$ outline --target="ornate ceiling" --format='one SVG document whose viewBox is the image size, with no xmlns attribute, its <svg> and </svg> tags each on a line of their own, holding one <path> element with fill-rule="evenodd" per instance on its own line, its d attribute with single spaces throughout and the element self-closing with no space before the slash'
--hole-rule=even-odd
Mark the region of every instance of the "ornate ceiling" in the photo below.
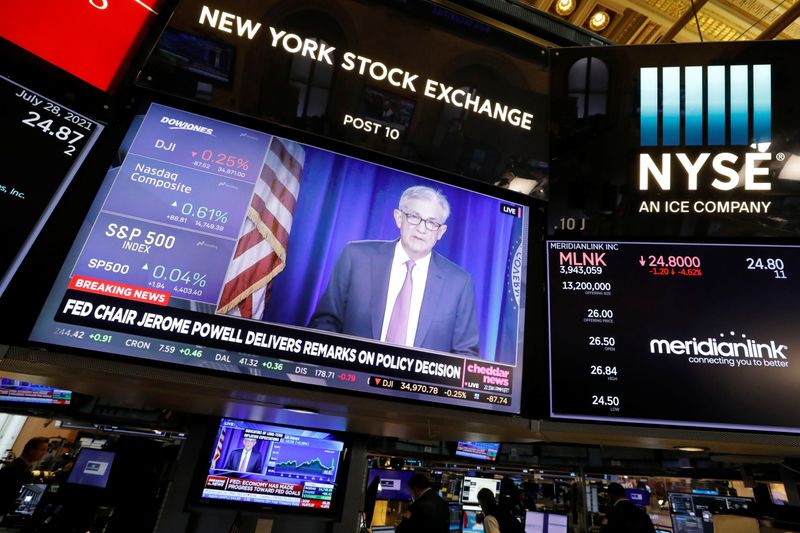
<svg viewBox="0 0 800 533">
<path fill-rule="evenodd" d="M 725 41 L 767 39 L 800 39 L 800 0 L 694 0 L 698 20 L 692 14 L 692 0 L 523 0 L 529 5 L 592 31 L 618 44 L 643 44 L 659 42 L 699 42 L 698 23 L 703 41 Z M 605 28 L 590 27 L 591 21 L 598 11 L 607 11 L 609 21 Z M 562 12 L 572 10 L 568 15 L 560 15 L 557 8 Z M 597 21 L 602 23 L 602 17 L 596 17 Z"/>
</svg>

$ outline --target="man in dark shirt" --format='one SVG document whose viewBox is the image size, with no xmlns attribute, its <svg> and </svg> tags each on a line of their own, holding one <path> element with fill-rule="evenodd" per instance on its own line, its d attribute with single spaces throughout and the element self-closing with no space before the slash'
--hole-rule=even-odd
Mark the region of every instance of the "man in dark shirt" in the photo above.
<svg viewBox="0 0 800 533">
<path fill-rule="evenodd" d="M 431 483 L 425 475 L 416 472 L 410 479 L 409 484 L 414 500 L 407 511 L 403 514 L 403 518 L 396 528 L 396 533 L 448 533 L 450 517 L 448 505 L 432 488 Z"/>
<path fill-rule="evenodd" d="M 618 483 L 610 483 L 607 489 L 611 510 L 607 513 L 600 533 L 655 533 L 655 529 L 650 518 L 647 513 L 628 500 L 627 500 L 624 488 Z"/>
<path fill-rule="evenodd" d="M 48 437 L 36 437 L 31 439 L 25 444 L 21 456 L 0 469 L 0 515 L 8 514 L 16 508 L 16 500 L 22 485 L 30 479 L 32 466 L 43 458 L 48 450 Z"/>
</svg>

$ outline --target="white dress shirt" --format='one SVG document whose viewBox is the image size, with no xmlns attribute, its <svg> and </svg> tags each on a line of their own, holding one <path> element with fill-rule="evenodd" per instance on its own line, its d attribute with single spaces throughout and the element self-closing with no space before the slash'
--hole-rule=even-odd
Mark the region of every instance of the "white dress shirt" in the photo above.
<svg viewBox="0 0 800 533">
<path fill-rule="evenodd" d="M 243 449 L 242 457 L 241 457 L 239 466 L 238 471 L 245 472 L 247 471 L 251 452 L 245 449 Z"/>
<path fill-rule="evenodd" d="M 415 261 L 415 265 L 412 271 L 412 292 L 405 345 L 414 346 L 415 339 L 431 257 L 430 253 L 425 257 Z M 382 327 L 381 340 L 385 341 L 392 312 L 395 302 L 402 287 L 407 273 L 407 267 L 406 262 L 410 259 L 399 240 L 396 245 L 393 258 Z"/>
</svg>

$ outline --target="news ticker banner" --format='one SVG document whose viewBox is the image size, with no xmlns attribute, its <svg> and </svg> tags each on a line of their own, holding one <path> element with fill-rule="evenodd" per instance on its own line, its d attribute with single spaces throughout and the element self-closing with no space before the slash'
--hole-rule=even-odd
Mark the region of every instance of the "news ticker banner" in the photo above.
<svg viewBox="0 0 800 533">
<path fill-rule="evenodd" d="M 54 319 L 59 324 L 52 331 L 60 344 L 125 354 L 148 359 L 295 382 L 417 399 L 436 397 L 444 404 L 477 407 L 491 406 L 502 411 L 519 410 L 512 400 L 515 367 L 475 359 L 384 345 L 356 338 L 328 334 L 303 328 L 294 328 L 212 314 L 203 314 L 166 305 L 168 296 L 159 292 L 121 285 L 114 287 L 107 282 L 78 279 L 71 284 L 82 288 L 67 290 Z"/>
<path fill-rule="evenodd" d="M 591 238 L 708 237 L 793 238 L 800 228 L 795 208 L 800 191 L 800 150 L 795 133 L 799 117 L 794 88 L 800 81 L 794 59 L 800 51 L 797 41 L 750 43 L 725 43 L 594 48 L 572 48 L 553 55 L 551 82 L 552 116 L 558 135 L 553 145 L 548 233 L 555 238 Z M 588 74 L 613 80 L 613 90 L 598 85 L 584 101 L 576 101 L 576 89 L 568 81 Z"/>
<path fill-rule="evenodd" d="M 334 485 L 309 482 L 299 484 L 253 479 L 243 479 L 231 477 L 208 475 L 206 481 L 202 496 L 210 499 L 268 504 L 293 507 L 329 509 L 334 491 Z"/>
<path fill-rule="evenodd" d="M 800 342 L 796 296 L 800 290 L 800 247 L 795 246 L 547 241 L 551 383 L 551 415 L 560 418 L 795 432 L 800 431 L 795 407 L 800 400 L 800 365 L 795 360 Z"/>
</svg>

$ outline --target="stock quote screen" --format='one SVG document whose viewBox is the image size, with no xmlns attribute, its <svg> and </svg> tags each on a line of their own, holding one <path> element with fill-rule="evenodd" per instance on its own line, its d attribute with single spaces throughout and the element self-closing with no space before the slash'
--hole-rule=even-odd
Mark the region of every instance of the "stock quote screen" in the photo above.
<svg viewBox="0 0 800 533">
<path fill-rule="evenodd" d="M 211 451 L 200 499 L 206 502 L 229 502 L 319 510 L 324 513 L 334 508 L 334 500 L 341 495 L 343 488 L 339 486 L 340 464 L 343 458 L 344 443 L 329 433 L 313 430 L 270 425 L 231 419 L 222 419 Z"/>
<path fill-rule="evenodd" d="M 18 83 L 0 75 L 0 100 L 4 112 L 0 116 L 0 126 L 5 134 L 0 149 L 0 155 L 4 162 L 0 175 L 0 206 L 5 216 L 0 224 L 3 234 L 3 245 L 0 249 L 0 295 L 3 291 L 55 206 L 102 129 L 100 124 Z"/>
<path fill-rule="evenodd" d="M 508 412 L 519 412 L 522 365 L 530 208 L 398 170 L 158 104 L 151 104 L 134 122 L 106 178 L 33 331 L 30 340 L 209 369 L 409 399 Z"/>
<path fill-rule="evenodd" d="M 723 428 L 799 432 L 795 407 L 800 398 L 796 384 L 800 378 L 800 366 L 793 361 L 800 339 L 796 322 L 800 318 L 795 297 L 800 289 L 800 246 L 728 244 L 560 241 L 547 241 L 551 383 L 551 416 L 560 418 Z"/>
</svg>

